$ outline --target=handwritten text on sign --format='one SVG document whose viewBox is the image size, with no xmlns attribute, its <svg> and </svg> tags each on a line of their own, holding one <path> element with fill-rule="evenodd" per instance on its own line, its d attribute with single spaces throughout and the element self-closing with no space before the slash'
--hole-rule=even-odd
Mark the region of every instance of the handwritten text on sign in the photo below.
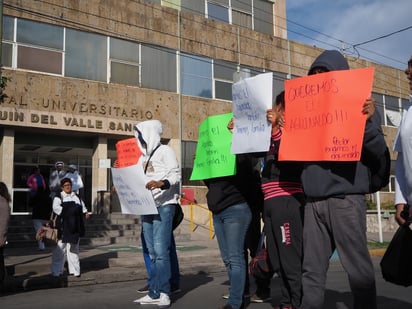
<svg viewBox="0 0 412 309">
<path fill-rule="evenodd" d="M 272 101 L 273 73 L 264 73 L 256 76 L 239 81 L 232 86 L 232 107 L 233 111 L 234 125 L 231 153 L 235 154 L 255 152 L 268 151 L 270 143 L 271 125 L 266 118 L 266 111 L 272 107 Z"/>
<path fill-rule="evenodd" d="M 232 113 L 230 113 L 221 115 L 211 116 L 202 122 L 199 128 L 199 133 L 193 170 L 191 175 L 190 180 L 199 180 L 225 176 L 234 175 L 235 171 L 235 156 L 230 153 L 230 148 L 232 135 L 227 128 L 228 123 L 232 117 Z"/>
<path fill-rule="evenodd" d="M 370 97 L 373 83 L 373 68 L 351 70 L 336 71 L 308 76 L 291 80 L 285 82 L 285 122 L 279 153 L 279 160 L 314 161 L 356 161 L 360 160 L 366 117 L 362 112 L 362 107 L 366 99 Z"/>
<path fill-rule="evenodd" d="M 143 171 L 141 160 L 139 160 L 138 164 L 122 168 L 112 168 L 113 183 L 117 192 L 121 206 L 122 212 L 124 214 L 134 214 L 138 215 L 157 214 L 158 212 L 151 191 L 145 188 L 145 184 L 149 181 Z"/>
</svg>

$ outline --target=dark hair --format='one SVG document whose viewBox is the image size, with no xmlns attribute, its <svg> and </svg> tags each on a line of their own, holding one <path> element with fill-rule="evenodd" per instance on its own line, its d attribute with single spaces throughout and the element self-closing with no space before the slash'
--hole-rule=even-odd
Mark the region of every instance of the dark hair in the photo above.
<svg viewBox="0 0 412 309">
<path fill-rule="evenodd" d="M 62 186 L 66 183 L 69 182 L 72 186 L 72 180 L 69 178 L 66 177 L 62 179 L 60 183 L 61 187 Z"/>
<path fill-rule="evenodd" d="M 0 196 L 4 197 L 7 201 L 8 202 L 10 203 L 11 201 L 11 197 L 7 187 L 5 183 L 4 182 L 0 182 Z"/>
<path fill-rule="evenodd" d="M 280 105 L 284 110 L 285 106 L 285 91 L 283 91 L 279 93 L 276 97 L 275 101 L 275 105 Z"/>
</svg>

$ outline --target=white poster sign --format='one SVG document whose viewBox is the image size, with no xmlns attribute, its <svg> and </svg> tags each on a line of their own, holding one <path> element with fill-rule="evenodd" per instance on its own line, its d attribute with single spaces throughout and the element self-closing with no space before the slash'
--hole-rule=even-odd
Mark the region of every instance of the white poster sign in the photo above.
<svg viewBox="0 0 412 309">
<path fill-rule="evenodd" d="M 257 152 L 264 152 L 269 151 L 271 131 L 271 123 L 267 122 L 266 114 L 267 110 L 272 108 L 273 77 L 273 73 L 265 73 L 239 81 L 232 86 L 232 101 L 234 124 L 231 152 L 233 154 Z"/>
<path fill-rule="evenodd" d="M 149 181 L 143 171 L 140 160 L 138 164 L 122 168 L 112 168 L 113 183 L 116 189 L 119 199 L 121 205 L 122 213 L 127 214 L 145 215 L 158 213 L 154 199 L 150 190 L 146 189 L 145 184 Z"/>
</svg>

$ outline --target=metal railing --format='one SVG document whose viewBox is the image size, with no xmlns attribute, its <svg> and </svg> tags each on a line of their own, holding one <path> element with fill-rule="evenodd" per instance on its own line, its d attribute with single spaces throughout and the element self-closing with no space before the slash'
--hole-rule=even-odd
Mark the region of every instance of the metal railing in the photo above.
<svg viewBox="0 0 412 309">
<path fill-rule="evenodd" d="M 186 198 L 182 195 L 180 198 L 180 202 L 185 201 L 188 205 L 190 208 L 189 219 L 191 232 L 195 232 L 194 212 L 194 207 L 197 207 L 205 210 L 208 211 L 208 217 L 209 215 L 208 221 L 209 239 L 213 239 L 214 234 L 213 223 L 213 217 L 211 211 L 206 207 L 202 205 L 197 203 L 196 200 L 190 200 Z M 182 206 L 186 206 L 186 204 L 182 204 Z"/>
</svg>

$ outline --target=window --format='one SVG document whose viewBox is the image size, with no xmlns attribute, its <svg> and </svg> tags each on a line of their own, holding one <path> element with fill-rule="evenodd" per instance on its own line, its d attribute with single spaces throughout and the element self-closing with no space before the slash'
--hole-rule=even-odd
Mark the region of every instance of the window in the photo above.
<svg viewBox="0 0 412 309">
<path fill-rule="evenodd" d="M 375 110 L 377 110 L 379 114 L 381 120 L 380 120 L 382 125 L 386 124 L 385 123 L 385 117 L 383 100 L 383 96 L 380 94 L 372 93 L 372 97 L 376 100 L 375 106 Z"/>
<path fill-rule="evenodd" d="M 273 35 L 274 31 L 273 28 L 273 3 L 266 1 L 253 1 L 254 8 L 253 12 L 254 30 L 256 31 Z M 281 18 L 276 16 L 275 18 Z"/>
<path fill-rule="evenodd" d="M 3 40 L 14 41 L 14 18 L 7 16 L 3 16 L 3 36 L 2 38 Z"/>
<path fill-rule="evenodd" d="M 104 36 L 70 29 L 66 29 L 66 43 L 65 66 L 65 74 L 66 76 L 106 82 L 107 80 L 107 38 Z"/>
<path fill-rule="evenodd" d="M 386 122 L 385 125 L 392 126 L 399 126 L 401 118 L 400 110 L 399 105 L 399 99 L 395 97 L 386 95 L 385 98 L 385 118 Z"/>
<path fill-rule="evenodd" d="M 202 181 L 198 180 L 199 181 L 189 181 L 190 177 L 193 170 L 193 166 L 195 154 L 196 152 L 197 142 L 183 141 L 182 142 L 182 185 L 204 185 Z"/>
<path fill-rule="evenodd" d="M 177 74 L 176 63 L 176 52 L 173 50 L 163 48 L 155 46 L 149 46 L 143 45 L 141 50 L 142 56 L 141 61 L 142 79 L 141 83 L 142 87 L 176 92 L 177 88 L 176 78 Z"/>
<path fill-rule="evenodd" d="M 181 54 L 181 93 L 185 95 L 197 96 L 207 98 L 212 98 L 212 64 L 210 59 L 186 54 Z"/>
<path fill-rule="evenodd" d="M 220 60 L 214 60 L 214 75 L 215 97 L 216 99 L 232 100 L 232 93 L 233 75 L 237 70 L 237 65 L 232 63 Z"/>
<path fill-rule="evenodd" d="M 212 19 L 224 22 L 229 23 L 229 12 L 228 8 L 221 5 L 209 2 L 207 4 L 207 15 L 209 19 Z"/>
<path fill-rule="evenodd" d="M 140 86 L 139 72 L 140 68 L 139 61 L 139 44 L 137 43 L 127 41 L 114 38 L 110 38 L 110 82 L 114 83 L 118 83 L 125 84 L 133 86 Z"/>
<path fill-rule="evenodd" d="M 63 28 L 56 26 L 43 23 L 35 22 L 22 19 L 17 19 L 17 26 L 16 38 L 17 46 L 17 68 L 37 71 L 55 74 L 62 74 L 63 52 Z M 9 60 L 11 65 L 10 57 Z"/>
</svg>

